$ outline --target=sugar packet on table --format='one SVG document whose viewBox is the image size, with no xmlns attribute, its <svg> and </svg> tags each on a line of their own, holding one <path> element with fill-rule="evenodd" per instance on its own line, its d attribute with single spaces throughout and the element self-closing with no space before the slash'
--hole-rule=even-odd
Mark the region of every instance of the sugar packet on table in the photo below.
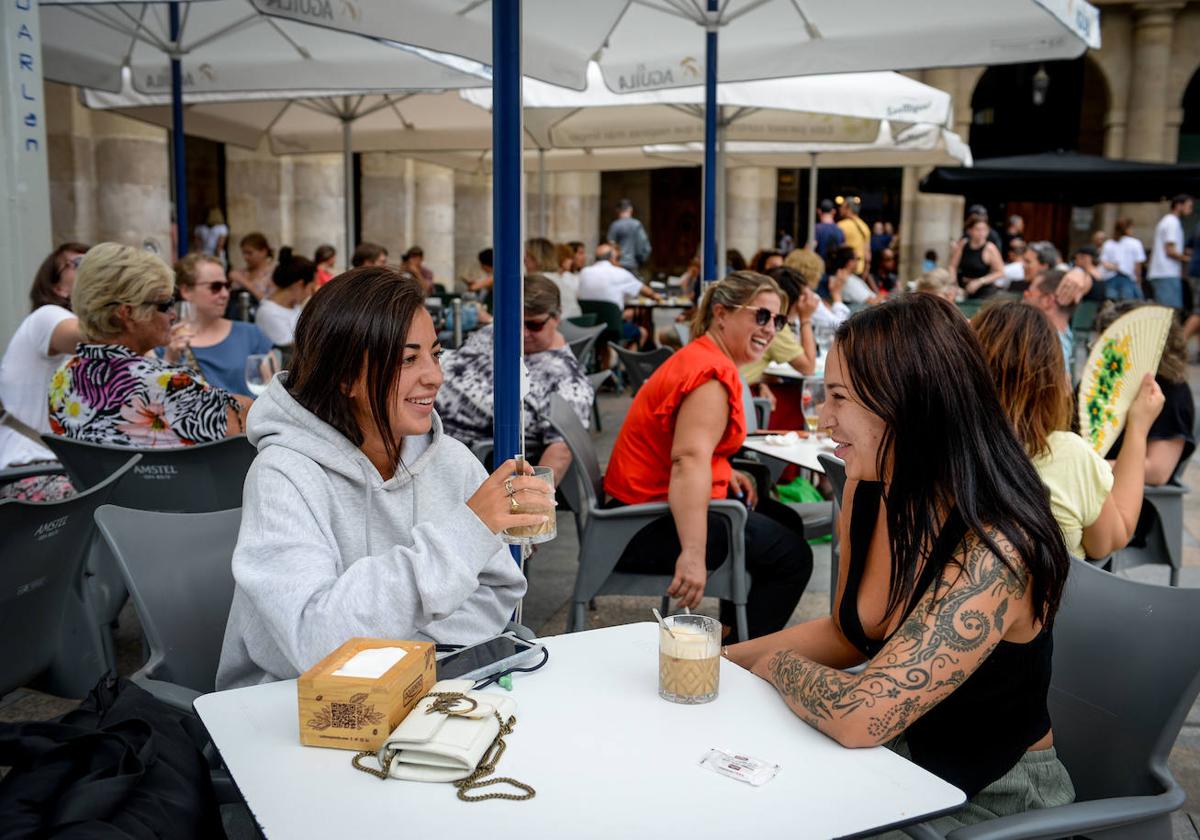
<svg viewBox="0 0 1200 840">
<path fill-rule="evenodd" d="M 780 768 L 778 764 L 740 754 L 712 748 L 702 757 L 699 764 L 720 774 L 749 783 L 754 786 L 760 786 L 771 780 L 778 772 Z"/>
</svg>

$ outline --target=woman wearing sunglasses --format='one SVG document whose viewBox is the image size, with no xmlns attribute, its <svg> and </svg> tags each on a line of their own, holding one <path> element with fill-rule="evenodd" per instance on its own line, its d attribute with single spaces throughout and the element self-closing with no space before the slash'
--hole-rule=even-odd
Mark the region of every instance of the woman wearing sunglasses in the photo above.
<svg viewBox="0 0 1200 840">
<path fill-rule="evenodd" d="M 560 289 L 553 281 L 540 274 L 529 274 L 524 281 L 524 362 L 528 372 L 529 392 L 525 398 L 526 455 L 532 462 L 553 468 L 556 482 L 561 480 L 570 464 L 571 457 L 566 445 L 553 432 L 548 421 L 550 395 L 556 392 L 569 402 L 586 427 L 589 423 L 592 409 L 593 391 L 586 376 L 558 328 L 561 317 Z M 461 349 L 447 353 L 442 362 L 445 379 L 437 397 L 437 409 L 447 434 L 472 448 L 493 438 L 493 329 L 486 326 L 471 335 Z M 515 453 L 499 453 L 496 463 Z"/>
<path fill-rule="evenodd" d="M 250 400 L 211 386 L 189 369 L 174 366 L 150 351 L 170 343 L 175 316 L 174 277 L 170 268 L 152 253 L 114 243 L 103 243 L 91 249 L 79 266 L 71 299 L 83 341 L 52 378 L 49 393 L 51 430 L 55 434 L 95 443 L 143 448 L 187 446 L 242 433 Z"/>
<path fill-rule="evenodd" d="M 779 330 L 786 328 L 783 293 L 771 278 L 751 271 L 736 271 L 706 290 L 692 322 L 692 341 L 665 361 L 638 391 L 613 448 L 603 486 L 614 505 L 667 502 L 671 512 L 636 533 L 616 567 L 624 571 L 674 575 L 666 592 L 683 607 L 696 608 L 703 595 L 708 572 L 725 562 L 728 537 L 722 520 L 707 512 L 710 499 L 741 498 L 749 508 L 745 534 L 746 567 L 753 581 L 747 603 L 748 632 L 751 638 L 778 631 L 786 625 L 812 573 L 812 553 L 803 536 L 801 517 L 779 502 L 758 497 L 753 479 L 733 469 L 730 460 L 747 436 L 739 368 L 760 358 Z M 728 643 L 737 639 L 731 604 L 721 603 L 721 618 Z"/>
<path fill-rule="evenodd" d="M 231 287 L 218 258 L 194 252 L 175 264 L 175 275 L 178 293 L 184 304 L 180 309 L 183 320 L 182 343 L 177 340 L 163 350 L 162 355 L 169 363 L 187 366 L 193 357 L 199 367 L 198 371 L 209 384 L 243 396 L 251 395 L 245 380 L 245 363 L 248 356 L 272 351 L 272 342 L 255 324 L 230 320 L 224 316 L 229 300 Z M 191 349 L 190 359 L 184 350 L 183 343 Z"/>
</svg>

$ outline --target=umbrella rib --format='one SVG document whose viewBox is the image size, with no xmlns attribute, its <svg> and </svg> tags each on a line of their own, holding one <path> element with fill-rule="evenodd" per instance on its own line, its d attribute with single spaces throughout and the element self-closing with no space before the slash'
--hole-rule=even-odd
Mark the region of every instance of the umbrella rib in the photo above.
<svg viewBox="0 0 1200 840">
<path fill-rule="evenodd" d="M 329 116 L 335 118 L 340 118 L 340 113 L 335 105 L 331 101 L 329 97 L 316 97 L 311 99 L 301 100 L 295 100 L 294 104 L 325 116 Z"/>
<path fill-rule="evenodd" d="M 464 16 L 485 3 L 488 0 L 474 0 L 474 2 L 469 2 L 466 6 L 455 13 L 458 16 Z"/>
<path fill-rule="evenodd" d="M 355 119 L 360 119 L 388 108 L 390 104 L 387 95 L 383 95 L 381 101 L 362 111 L 356 111 Z"/>
<path fill-rule="evenodd" d="M 695 18 L 687 12 L 686 8 L 681 8 L 675 4 L 672 0 L 664 0 L 670 5 L 662 6 L 649 0 L 632 0 L 632 2 L 670 15 L 682 18 L 689 21 L 695 22 Z"/>
<path fill-rule="evenodd" d="M 167 45 L 143 27 L 135 20 L 138 25 L 131 30 L 120 22 L 112 19 L 95 10 L 76 7 L 69 7 L 72 12 L 93 22 L 124 35 L 128 36 L 135 40 L 145 43 L 165 52 L 169 49 Z M 132 43 L 130 49 L 132 52 Z"/>
<path fill-rule="evenodd" d="M 393 111 L 401 122 L 401 123 L 405 130 L 410 130 L 414 128 L 413 124 L 408 121 L 398 107 L 399 103 L 398 101 L 393 100 L 389 102 Z"/>
<path fill-rule="evenodd" d="M 183 52 L 189 52 L 219 39 L 236 31 L 261 20 L 265 20 L 273 25 L 273 21 L 262 17 L 255 13 L 253 13 L 209 34 L 184 48 Z M 307 58 L 308 56 L 302 52 L 302 56 Z"/>
<path fill-rule="evenodd" d="M 822 38 L 820 31 L 810 19 L 801 6 L 799 0 L 791 0 L 792 5 L 796 12 L 803 22 L 809 35 L 812 40 L 818 40 Z"/>
<path fill-rule="evenodd" d="M 284 106 L 276 114 L 270 121 L 264 130 L 263 134 L 269 135 L 275 126 L 282 118 L 287 111 L 295 102 L 294 100 L 285 102 Z"/>
<path fill-rule="evenodd" d="M 721 20 L 723 24 L 731 22 L 760 7 L 771 0 L 755 0 L 738 11 Z"/>
</svg>

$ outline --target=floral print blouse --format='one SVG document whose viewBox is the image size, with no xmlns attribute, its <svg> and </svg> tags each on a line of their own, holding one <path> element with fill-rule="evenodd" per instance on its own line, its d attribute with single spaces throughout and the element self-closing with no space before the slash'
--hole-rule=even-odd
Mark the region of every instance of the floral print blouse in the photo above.
<svg viewBox="0 0 1200 840">
<path fill-rule="evenodd" d="M 192 371 L 170 365 L 156 357 L 139 355 L 124 346 L 107 344 L 80 344 L 75 353 L 52 376 L 49 395 L 50 424 L 53 434 L 94 443 L 142 448 L 177 447 L 218 440 L 226 436 L 227 408 L 238 405 L 228 392 L 212 387 Z"/>
</svg>

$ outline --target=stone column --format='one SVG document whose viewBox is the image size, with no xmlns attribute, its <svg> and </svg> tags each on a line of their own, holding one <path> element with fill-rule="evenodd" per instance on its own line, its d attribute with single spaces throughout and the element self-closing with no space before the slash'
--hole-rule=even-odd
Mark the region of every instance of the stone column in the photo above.
<svg viewBox="0 0 1200 840">
<path fill-rule="evenodd" d="M 76 88 L 47 81 L 45 85 L 47 124 L 46 122 L 52 239 L 54 245 L 69 241 L 91 244 L 96 241 L 95 208 L 96 183 L 91 132 L 90 112 L 79 103 Z"/>
<path fill-rule="evenodd" d="M 95 239 L 139 246 L 152 241 L 164 260 L 171 261 L 171 208 L 169 162 L 167 132 L 162 129 L 109 112 L 95 110 L 91 115 L 92 138 L 96 191 Z"/>
<path fill-rule="evenodd" d="M 230 229 L 230 269 L 243 267 L 238 245 L 241 238 L 251 232 L 261 232 L 276 250 L 291 235 L 290 213 L 286 196 L 290 194 L 290 175 L 291 165 L 288 159 L 272 155 L 265 139 L 257 150 L 249 150 L 230 144 L 226 145 L 227 222 Z"/>
<path fill-rule="evenodd" d="M 590 255 L 598 243 L 600 234 L 600 172 L 559 172 L 547 176 L 549 184 L 553 188 L 548 190 L 549 237 L 557 242 L 583 241 Z"/>
<path fill-rule="evenodd" d="M 345 239 L 343 177 L 343 159 L 340 153 L 299 155 L 291 157 L 291 188 L 288 200 L 290 207 L 290 231 L 286 241 L 279 243 L 291 245 L 297 255 L 311 259 L 318 245 L 328 243 L 341 250 Z"/>
<path fill-rule="evenodd" d="M 930 171 L 928 167 L 905 166 L 902 171 L 900 214 L 898 226 L 900 262 L 897 269 L 902 282 L 914 279 L 920 274 L 923 256 L 923 249 L 918 251 L 914 244 L 912 235 L 916 216 L 916 206 L 920 198 L 918 187 L 921 178 Z"/>
<path fill-rule="evenodd" d="M 480 269 L 477 260 L 478 253 L 484 249 L 492 246 L 492 177 L 484 172 L 454 172 L 454 277 L 476 278 Z"/>
<path fill-rule="evenodd" d="M 393 152 L 370 152 L 361 154 L 361 175 L 360 198 L 362 213 L 359 240 L 376 242 L 387 248 L 392 263 L 398 263 L 406 241 L 406 197 L 412 189 L 407 174 L 410 161 Z M 349 264 L 349 254 L 344 260 Z"/>
<path fill-rule="evenodd" d="M 1143 2 L 1135 6 L 1136 17 L 1134 26 L 1133 65 L 1137 70 L 1133 75 L 1127 111 L 1129 116 L 1126 138 L 1126 155 L 1131 159 L 1155 162 L 1165 160 L 1165 146 L 1164 131 L 1167 115 L 1168 77 L 1170 70 L 1172 35 L 1176 11 L 1185 5 L 1179 2 Z"/>
<path fill-rule="evenodd" d="M 450 168 L 418 161 L 414 165 L 415 202 L 413 224 L 413 238 L 409 245 L 418 245 L 425 251 L 424 263 L 434 274 L 437 281 L 452 287 L 455 276 L 455 172 Z"/>
<path fill-rule="evenodd" d="M 776 169 L 766 167 L 739 167 L 726 170 L 726 248 L 739 250 L 748 261 L 759 249 L 773 247 L 777 178 Z"/>
</svg>

